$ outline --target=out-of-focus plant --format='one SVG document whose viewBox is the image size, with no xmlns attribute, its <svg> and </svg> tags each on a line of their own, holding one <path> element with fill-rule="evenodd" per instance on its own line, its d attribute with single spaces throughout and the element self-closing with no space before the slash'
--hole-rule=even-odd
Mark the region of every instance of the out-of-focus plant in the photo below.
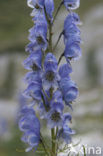
<svg viewBox="0 0 103 156">
<path fill-rule="evenodd" d="M 0 116 L 0 137 L 3 137 L 7 131 L 8 129 L 8 123 L 6 119 L 5 118 Z"/>
<path fill-rule="evenodd" d="M 28 58 L 24 62 L 24 66 L 29 72 L 25 75 L 25 80 L 28 84 L 28 88 L 24 91 L 23 95 L 30 100 L 30 103 L 22 107 L 20 114 L 19 126 L 20 130 L 24 133 L 22 137 L 22 141 L 28 144 L 30 146 L 26 149 L 26 153 L 31 150 L 36 151 L 40 144 L 44 149 L 46 155 L 56 156 L 60 152 L 59 150 L 60 144 L 66 144 L 64 145 L 70 144 L 72 140 L 71 137 L 76 132 L 70 128 L 70 123 L 72 119 L 70 112 L 64 112 L 64 108 L 68 107 L 73 111 L 72 104 L 78 95 L 78 90 L 77 86 L 75 82 L 71 80 L 70 73 L 72 73 L 71 60 L 77 60 L 81 55 L 81 51 L 80 44 L 81 42 L 79 25 L 81 24 L 79 16 L 73 10 L 79 8 L 80 0 L 65 0 L 61 1 L 56 12 L 53 17 L 54 7 L 54 0 L 26 0 L 29 7 L 34 8 L 31 14 L 34 25 L 29 31 L 29 37 L 30 43 L 27 45 L 26 50 L 29 54 Z M 66 8 L 68 14 L 64 22 L 64 27 L 57 41 L 53 47 L 52 41 L 53 39 L 53 27 L 60 9 L 63 4 Z M 59 41 L 63 35 L 64 39 L 64 43 L 65 47 L 64 51 L 58 60 L 58 62 L 56 58 L 53 54 L 53 51 L 55 51 Z M 50 139 L 51 143 L 52 144 L 48 145 L 45 140 L 40 122 L 45 121 L 47 122 L 48 135 L 51 131 Z M 61 61 L 64 56 L 66 63 L 60 65 Z M 37 117 L 39 111 L 39 119 Z"/>
</svg>

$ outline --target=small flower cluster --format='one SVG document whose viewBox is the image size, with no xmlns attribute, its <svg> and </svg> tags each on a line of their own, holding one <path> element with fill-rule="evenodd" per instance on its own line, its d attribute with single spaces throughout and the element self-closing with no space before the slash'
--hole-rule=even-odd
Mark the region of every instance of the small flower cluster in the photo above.
<svg viewBox="0 0 103 156">
<path fill-rule="evenodd" d="M 30 43 L 27 45 L 26 50 L 29 54 L 28 58 L 24 62 L 24 68 L 30 71 L 25 75 L 25 80 L 28 84 L 27 88 L 23 93 L 25 97 L 31 99 L 30 105 L 23 107 L 21 111 L 21 118 L 19 124 L 20 130 L 24 132 L 22 139 L 24 142 L 29 144 L 29 148 L 26 149 L 26 151 L 30 151 L 33 147 L 36 149 L 39 144 L 41 140 L 40 133 L 40 123 L 35 114 L 34 105 L 36 106 L 39 113 L 39 118 L 47 121 L 47 127 L 50 129 L 54 129 L 55 133 L 55 139 L 63 139 L 67 143 L 71 143 L 71 136 L 75 132 L 68 126 L 72 119 L 72 118 L 69 112 L 64 113 L 64 107 L 67 106 L 72 109 L 72 102 L 76 99 L 78 94 L 78 90 L 76 84 L 72 81 L 70 77 L 70 73 L 72 73 L 72 70 L 70 62 L 72 59 L 76 59 L 80 57 L 81 53 L 80 45 L 81 41 L 80 36 L 80 31 L 77 26 L 80 22 L 79 16 L 75 13 L 70 11 L 79 7 L 79 0 L 65 0 L 61 3 L 65 5 L 65 6 L 70 12 L 66 19 L 65 19 L 63 32 L 64 38 L 65 49 L 63 55 L 66 59 L 66 63 L 59 66 L 56 57 L 52 53 L 52 48 L 50 48 L 51 44 L 51 35 L 48 40 L 48 27 L 51 32 L 51 27 L 53 24 L 53 18 L 54 4 L 53 0 L 26 0 L 29 7 L 34 8 L 31 14 L 34 24 L 34 25 L 29 31 L 29 37 Z M 52 35 L 52 32 L 49 33 Z"/>
</svg>

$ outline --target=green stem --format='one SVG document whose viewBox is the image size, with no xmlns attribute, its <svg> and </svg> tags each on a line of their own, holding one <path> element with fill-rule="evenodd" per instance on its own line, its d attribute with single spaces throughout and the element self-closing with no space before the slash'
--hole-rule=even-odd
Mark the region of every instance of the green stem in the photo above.
<svg viewBox="0 0 103 156">
<path fill-rule="evenodd" d="M 50 156 L 57 156 L 55 155 L 56 153 L 56 149 L 55 136 L 55 129 L 53 127 L 51 130 L 52 143 L 52 155 Z"/>
<path fill-rule="evenodd" d="M 49 22 L 49 49 L 51 53 L 52 51 L 52 34 L 53 36 L 52 31 L 52 25 L 50 21 Z"/>
<path fill-rule="evenodd" d="M 63 30 L 60 34 L 56 43 L 54 46 L 53 51 L 55 50 L 63 34 Z"/>
<path fill-rule="evenodd" d="M 84 144 L 83 146 L 84 156 L 86 156 L 86 150 Z"/>
<path fill-rule="evenodd" d="M 44 89 L 42 89 L 44 94 L 48 100 L 49 101 L 50 101 L 50 97 L 48 97 L 48 95 L 46 93 Z"/>
<path fill-rule="evenodd" d="M 53 24 L 60 10 L 62 5 L 63 5 L 63 0 L 62 0 L 59 5 L 55 14 L 54 17 L 52 24 Z"/>
<path fill-rule="evenodd" d="M 44 98 L 42 94 L 42 96 L 43 104 L 46 111 L 48 112 L 48 109 L 45 103 L 45 99 Z"/>
<path fill-rule="evenodd" d="M 64 55 L 64 53 L 62 53 L 58 61 L 58 65 L 59 65 Z"/>
<path fill-rule="evenodd" d="M 43 140 L 42 135 L 41 136 L 41 142 L 45 152 L 47 155 L 48 156 L 49 156 L 48 152 L 46 148 Z"/>
</svg>

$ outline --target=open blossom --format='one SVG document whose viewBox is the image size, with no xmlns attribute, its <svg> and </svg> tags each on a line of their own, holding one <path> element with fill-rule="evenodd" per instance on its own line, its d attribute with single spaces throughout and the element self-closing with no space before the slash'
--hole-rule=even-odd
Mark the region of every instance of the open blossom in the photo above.
<svg viewBox="0 0 103 156">
<path fill-rule="evenodd" d="M 58 86 L 59 76 L 57 72 L 57 66 L 58 68 L 57 63 L 57 61 L 55 57 L 52 53 L 48 53 L 45 59 L 44 64 L 44 71 L 42 75 L 42 81 L 43 87 L 45 90 L 49 90 L 51 88 L 57 88 Z"/>
<path fill-rule="evenodd" d="M 81 0 L 63 0 L 61 4 L 64 4 L 67 10 L 71 10 L 70 11 L 64 22 L 63 32 L 64 42 L 65 47 L 64 51 L 65 52 L 61 55 L 65 57 L 66 63 L 60 65 L 52 51 L 52 34 L 53 36 L 52 29 L 53 24 L 54 0 L 27 0 L 27 5 L 33 9 L 31 15 L 34 26 L 29 30 L 29 36 L 28 38 L 30 42 L 26 47 L 26 51 L 28 52 L 29 56 L 23 61 L 24 68 L 28 70 L 27 74 L 25 76 L 24 80 L 27 84 L 27 88 L 24 90 L 23 95 L 31 103 L 23 105 L 20 111 L 20 115 L 19 126 L 20 129 L 23 133 L 21 140 L 30 146 L 26 149 L 26 153 L 27 152 L 33 149 L 35 151 L 39 145 L 43 143 L 41 135 L 42 131 L 40 123 L 40 120 L 45 120 L 47 124 L 47 128 L 53 132 L 52 137 L 52 144 L 57 143 L 56 140 L 60 139 L 67 144 L 71 143 L 72 139 L 72 135 L 75 133 L 70 127 L 70 125 L 72 118 L 71 114 L 66 110 L 65 114 L 65 107 L 68 107 L 72 109 L 72 104 L 76 99 L 78 95 L 78 88 L 75 82 L 71 80 L 70 74 L 72 73 L 71 60 L 77 60 L 81 55 L 81 50 L 80 46 L 81 42 L 81 36 L 80 28 L 78 27 L 81 23 L 80 19 L 77 13 L 71 11 L 78 8 Z M 34 111 L 34 104 L 36 109 Z M 37 117 L 38 114 L 39 120 Z M 43 148 L 45 145 L 43 144 Z"/>
</svg>

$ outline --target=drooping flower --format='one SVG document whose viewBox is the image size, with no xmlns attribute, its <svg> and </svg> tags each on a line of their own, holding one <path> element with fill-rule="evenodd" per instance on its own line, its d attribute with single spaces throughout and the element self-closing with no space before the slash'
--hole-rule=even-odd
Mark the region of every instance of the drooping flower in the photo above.
<svg viewBox="0 0 103 156">
<path fill-rule="evenodd" d="M 30 54 L 28 58 L 24 61 L 24 65 L 25 69 L 36 71 L 40 71 L 41 69 L 42 53 L 41 51 L 37 51 L 35 52 Z"/>
<path fill-rule="evenodd" d="M 75 131 L 68 127 L 68 125 L 64 125 L 58 132 L 58 137 L 57 135 L 58 139 L 62 139 L 66 144 L 70 144 L 72 140 L 71 136 L 76 133 L 75 132 Z"/>
<path fill-rule="evenodd" d="M 49 90 L 51 88 L 57 88 L 58 86 L 59 76 L 57 72 L 57 61 L 55 57 L 52 53 L 48 53 L 45 59 L 44 64 L 44 73 L 42 75 L 42 81 L 43 87 L 45 90 Z"/>
<path fill-rule="evenodd" d="M 67 59 L 71 60 L 72 59 L 76 60 L 76 59 L 80 58 L 81 54 L 81 50 L 80 46 L 81 40 L 80 34 L 81 34 L 79 27 L 78 26 L 76 26 L 80 24 L 80 20 L 78 15 L 75 13 L 70 13 L 67 17 L 64 23 L 64 32 L 63 30 L 64 38 L 64 42 L 65 46 L 64 55 L 66 58 Z"/>
<path fill-rule="evenodd" d="M 41 100 L 41 88 L 42 90 L 41 82 L 34 81 L 36 82 L 31 82 L 28 86 L 26 90 L 24 91 L 23 95 L 26 97 L 31 99 L 32 98 L 35 100 Z"/>
<path fill-rule="evenodd" d="M 64 29 L 66 29 L 69 25 L 73 24 L 73 23 L 77 25 L 81 25 L 81 23 L 80 18 L 78 14 L 74 12 L 70 12 L 72 13 L 69 13 L 64 22 Z"/>
<path fill-rule="evenodd" d="M 80 29 L 73 23 L 74 24 L 70 24 L 69 27 L 64 27 L 64 41 L 66 44 L 65 40 L 67 40 L 71 41 L 73 37 L 74 38 L 77 37 L 75 38 L 79 37 L 80 39 Z"/>
<path fill-rule="evenodd" d="M 54 5 L 54 0 L 48 0 L 50 1 L 46 0 L 45 1 L 45 7 L 48 18 L 51 20 L 53 19 Z"/>
<path fill-rule="evenodd" d="M 50 110 L 47 114 L 46 116 L 47 122 L 49 128 L 59 127 L 62 126 L 62 120 L 63 112 L 61 110 L 59 105 L 58 104 L 62 105 L 60 104 L 62 103 L 55 103 L 55 107 Z"/>
<path fill-rule="evenodd" d="M 35 71 L 30 71 L 32 72 L 28 72 L 25 76 L 24 81 L 25 79 L 25 82 L 29 83 L 29 84 L 36 81 L 36 82 L 40 83 L 41 81 L 41 79 L 40 74 Z"/>
<path fill-rule="evenodd" d="M 38 44 L 41 48 L 42 49 L 45 51 L 47 47 L 47 37 L 46 39 L 47 33 L 47 25 L 44 21 L 44 23 L 37 23 L 34 27 L 29 30 L 30 34 L 29 35 L 29 40 L 32 42 L 37 42 Z"/>
<path fill-rule="evenodd" d="M 80 0 L 64 0 L 64 4 L 67 10 L 71 9 L 72 10 L 77 9 L 78 8 L 80 4 Z"/>
<path fill-rule="evenodd" d="M 34 151 L 35 150 L 40 142 L 40 123 L 38 119 L 35 114 L 35 112 L 33 108 L 30 108 L 26 106 L 22 108 L 21 113 L 21 117 L 19 121 L 19 127 L 22 132 L 24 132 L 23 136 L 22 136 L 21 140 L 29 145 L 30 146 L 26 149 L 26 153 L 27 152 L 33 149 L 34 147 Z"/>
<path fill-rule="evenodd" d="M 60 87 L 62 91 L 64 98 L 65 101 L 67 105 L 71 103 L 77 98 L 78 94 L 78 90 L 76 85 L 72 80 L 71 81 L 69 77 L 69 79 L 67 78 L 63 78 L 65 79 L 61 79 L 60 83 Z"/>
<path fill-rule="evenodd" d="M 70 123 L 72 119 L 72 116 L 68 113 L 64 113 L 63 118 L 63 126 L 66 125 L 68 125 L 69 121 Z"/>
<path fill-rule="evenodd" d="M 64 78 L 68 77 L 69 79 L 69 74 L 72 73 L 72 68 L 69 61 L 68 63 L 67 63 L 62 65 L 61 65 L 59 69 L 59 74 L 61 78 Z"/>
<path fill-rule="evenodd" d="M 69 60 L 73 59 L 76 60 L 80 58 L 81 56 L 81 49 L 79 44 L 77 43 L 79 42 L 74 42 L 70 44 L 69 41 L 67 41 L 64 53 L 65 57 L 69 59 Z"/>
<path fill-rule="evenodd" d="M 42 48 L 38 45 L 37 41 L 33 41 L 35 42 L 30 42 L 26 47 L 26 49 L 25 47 L 26 52 L 33 53 L 36 51 L 40 51 L 41 49 Z"/>
</svg>

